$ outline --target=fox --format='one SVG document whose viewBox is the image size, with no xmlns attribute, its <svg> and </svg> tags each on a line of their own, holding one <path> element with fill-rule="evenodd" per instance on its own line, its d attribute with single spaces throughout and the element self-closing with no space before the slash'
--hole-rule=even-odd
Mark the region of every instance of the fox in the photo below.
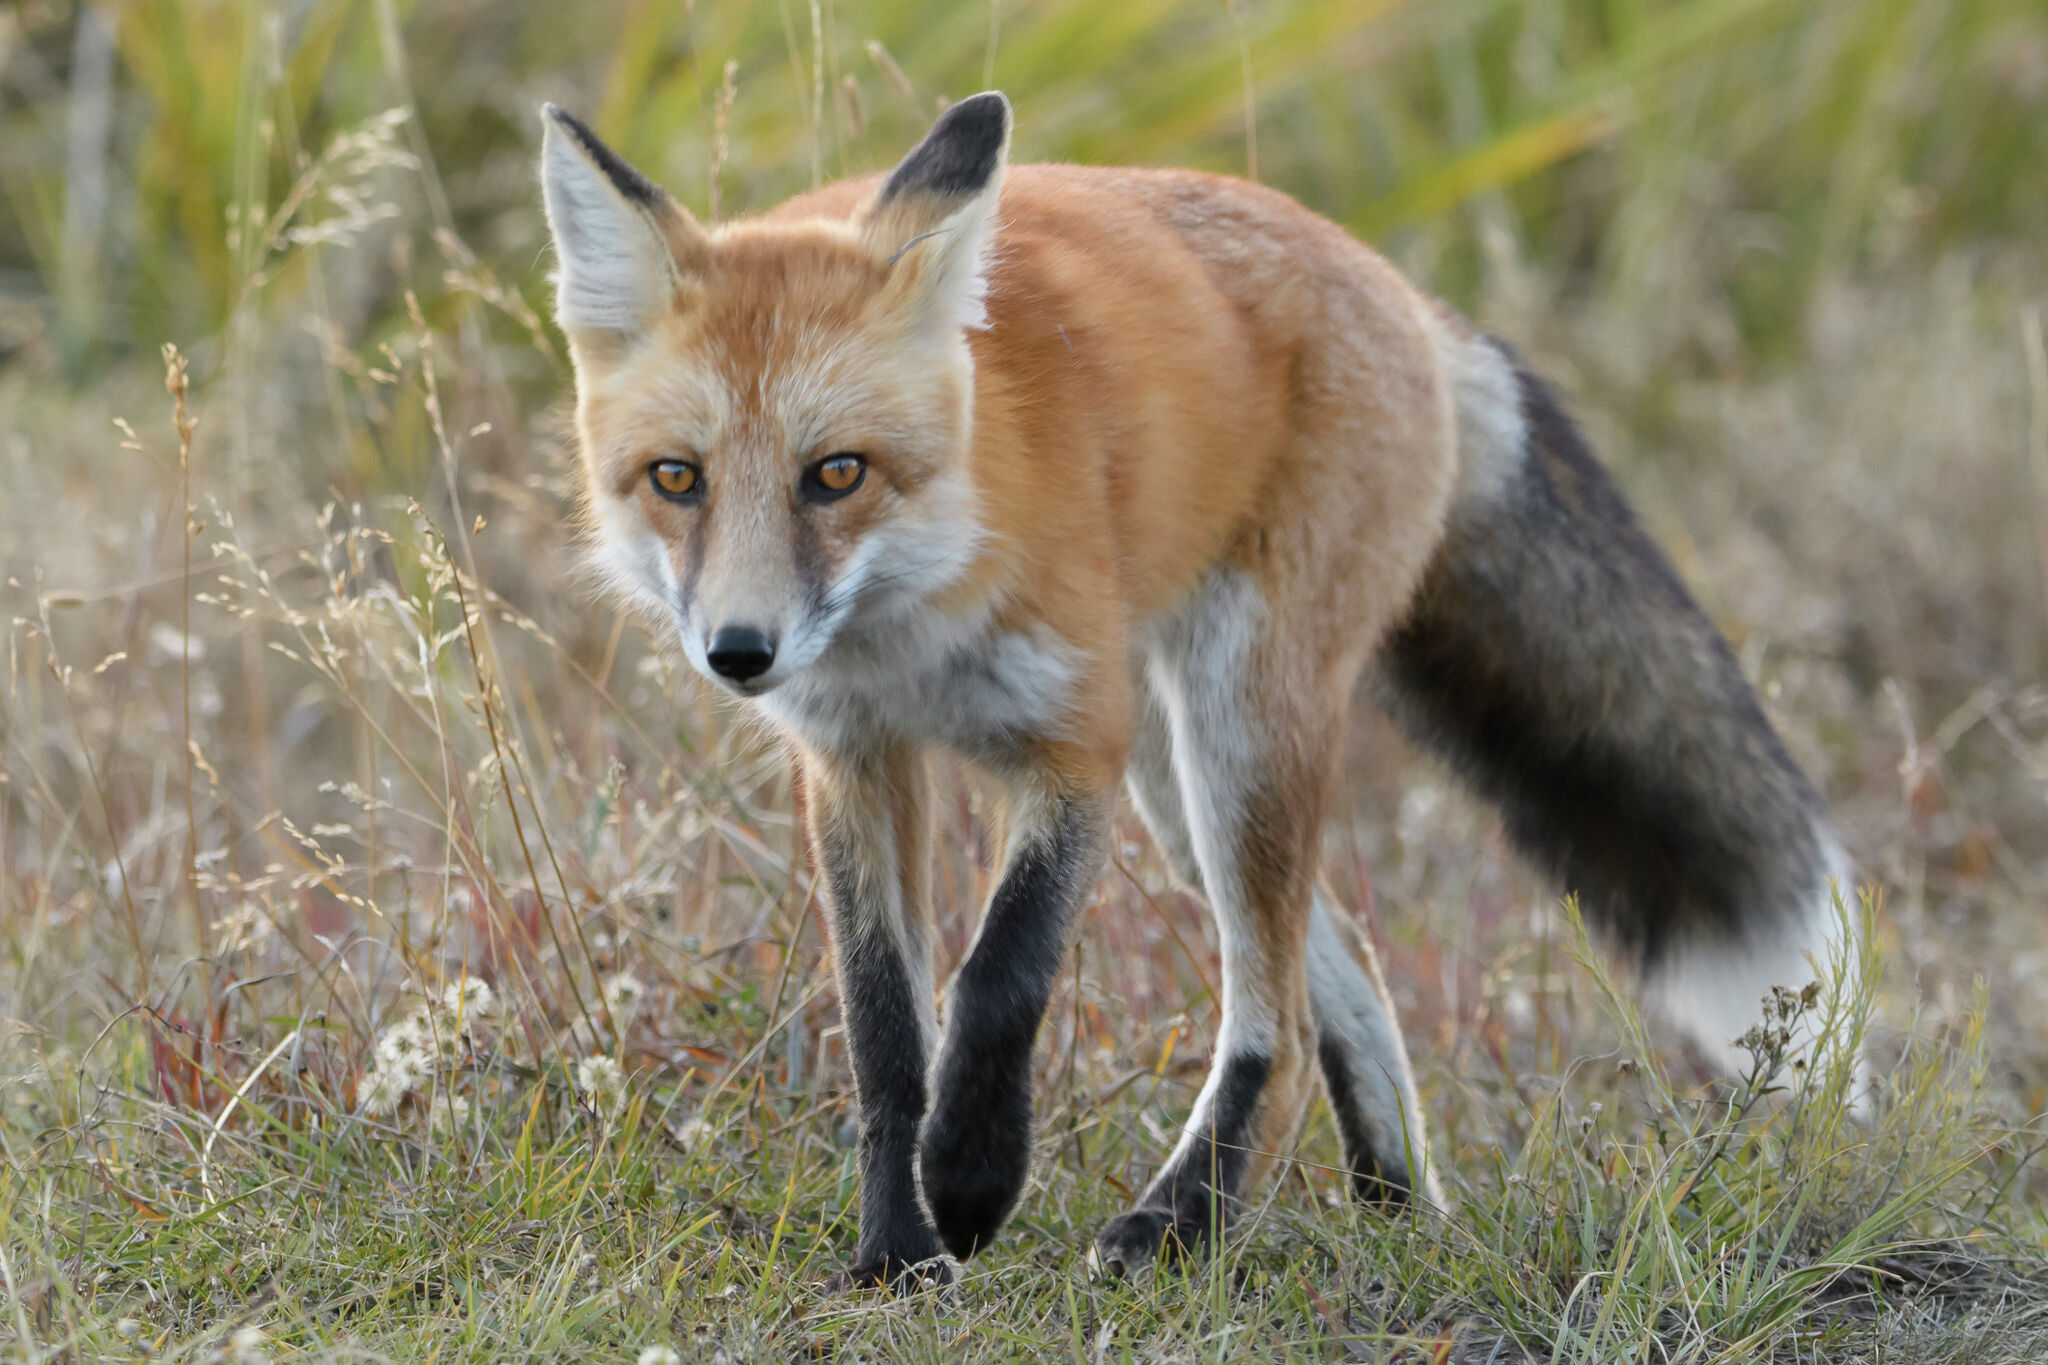
<svg viewBox="0 0 2048 1365">
<path fill-rule="evenodd" d="M 544 106 L 540 180 L 555 257 L 555 315 L 572 361 L 584 514 L 597 573 L 677 644 L 693 669 L 787 744 L 832 949 L 858 1110 L 859 1232 L 846 1283 L 901 1288 L 943 1283 L 994 1239 L 1021 1199 L 1032 1167 L 1033 1047 L 1078 917 L 1104 867 L 1123 790 L 1182 884 L 1212 915 L 1222 965 L 1212 1066 L 1173 1148 L 1141 1195 L 1095 1235 L 1092 1264 L 1117 1276 L 1206 1252 L 1289 1147 L 1320 1075 L 1356 1198 L 1394 1211 L 1441 1202 L 1413 1072 L 1370 936 L 1318 883 L 1319 842 L 1355 697 L 1366 692 L 1497 809 L 1511 844 L 1570 893 L 1663 1010 L 1727 1063 L 1771 986 L 1800 987 L 1858 931 L 1831 908 L 1849 867 L 1823 802 L 1772 726 L 1733 655 L 1548 387 L 1511 348 L 1414 286 L 1369 247 L 1279 190 L 1197 171 L 1010 163 L 1012 105 L 992 91 L 951 104 L 892 171 L 814 188 L 757 217 L 705 225 L 563 109 Z M 990 846 L 1000 870 L 938 1017 L 933 960 L 933 755 L 963 761 L 1001 793 Z"/>
</svg>

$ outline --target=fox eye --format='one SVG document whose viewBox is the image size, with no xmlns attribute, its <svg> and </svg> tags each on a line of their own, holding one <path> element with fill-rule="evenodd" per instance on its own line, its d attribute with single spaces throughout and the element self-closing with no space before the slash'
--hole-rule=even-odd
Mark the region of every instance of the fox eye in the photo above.
<svg viewBox="0 0 2048 1365">
<path fill-rule="evenodd" d="M 655 490 L 663 497 L 676 502 L 694 502 L 701 496 L 700 475 L 696 466 L 681 460 L 665 459 L 653 463 L 649 468 L 650 479 Z"/>
<path fill-rule="evenodd" d="M 865 456 L 850 452 L 836 452 L 813 464 L 804 475 L 805 492 L 815 501 L 831 501 L 849 494 L 860 486 L 864 479 L 867 463 Z"/>
</svg>

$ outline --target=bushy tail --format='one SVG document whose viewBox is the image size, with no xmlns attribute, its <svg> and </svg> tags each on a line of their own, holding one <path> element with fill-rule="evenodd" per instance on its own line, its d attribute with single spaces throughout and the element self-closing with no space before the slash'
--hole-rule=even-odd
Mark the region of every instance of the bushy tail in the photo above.
<svg viewBox="0 0 2048 1365">
<path fill-rule="evenodd" d="M 1644 531 L 1549 389 L 1494 338 L 1447 340 L 1459 410 L 1462 480 L 1448 528 L 1408 617 L 1383 645 L 1376 669 L 1383 700 L 1417 740 L 1449 761 L 1501 810 L 1514 844 L 1578 896 L 1586 917 L 1637 960 L 1658 999 L 1724 1060 L 1732 1039 L 1760 1016 L 1759 1001 L 1772 985 L 1800 986 L 1811 978 L 1805 954 L 1825 955 L 1836 929 L 1829 884 L 1846 868 L 1821 801 L 1764 716 L 1731 651 Z"/>
</svg>

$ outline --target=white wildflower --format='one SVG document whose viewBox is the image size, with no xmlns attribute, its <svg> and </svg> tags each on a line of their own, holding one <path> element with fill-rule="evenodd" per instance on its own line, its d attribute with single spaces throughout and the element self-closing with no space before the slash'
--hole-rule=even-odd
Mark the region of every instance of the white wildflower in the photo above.
<svg viewBox="0 0 2048 1365">
<path fill-rule="evenodd" d="M 677 1351 L 667 1346 L 654 1345 L 643 1348 L 636 1357 L 636 1365 L 681 1365 L 681 1358 Z"/>
<path fill-rule="evenodd" d="M 394 1083 L 406 1091 L 417 1090 L 424 1086 L 434 1074 L 431 1059 L 420 1053 L 407 1053 L 389 1062 L 379 1064 L 380 1068 L 390 1071 Z"/>
<path fill-rule="evenodd" d="M 443 994 L 443 1007 L 447 1012 L 460 1018 L 465 1024 L 490 1017 L 496 1007 L 496 997 L 488 983 L 475 977 L 465 976 L 448 985 Z"/>
<path fill-rule="evenodd" d="M 383 1117 L 393 1113 L 406 1094 L 407 1087 L 401 1085 L 391 1071 L 382 1066 L 376 1066 L 364 1072 L 358 1084 L 358 1100 L 361 1111 L 369 1117 Z"/>
<path fill-rule="evenodd" d="M 461 1033 L 454 1015 L 423 1004 L 418 1011 L 421 1031 L 428 1041 L 431 1053 L 439 1057 L 443 1064 L 454 1064 L 461 1051 Z"/>
<path fill-rule="evenodd" d="M 428 1071 L 455 1061 L 460 1049 L 458 1034 L 454 1017 L 429 1004 L 421 1004 L 403 1019 L 389 1026 L 380 1037 L 377 1048 L 380 1061 L 392 1062 L 412 1060 Z"/>
<path fill-rule="evenodd" d="M 270 1358 L 264 1348 L 267 1344 L 267 1338 L 261 1329 L 253 1326 L 245 1326 L 236 1331 L 230 1339 L 230 1347 L 235 1365 L 269 1365 Z"/>
<path fill-rule="evenodd" d="M 431 1023 L 425 1010 L 420 1010 L 387 1027 L 376 1042 L 376 1054 L 380 1064 L 409 1063 L 416 1062 L 423 1067 L 436 1049 Z"/>
<path fill-rule="evenodd" d="M 647 996 L 647 988 L 640 980 L 629 972 L 621 972 L 606 979 L 603 985 L 603 997 L 608 1008 L 617 1013 L 631 1014 Z"/>
<path fill-rule="evenodd" d="M 471 1107 L 468 1098 L 443 1091 L 435 1097 L 430 1107 L 432 1129 L 436 1134 L 452 1133 L 461 1129 L 467 1122 Z"/>
<path fill-rule="evenodd" d="M 626 1097 L 627 1083 L 624 1071 L 616 1060 L 600 1053 L 583 1059 L 577 1067 L 577 1089 L 589 1096 L 600 1113 L 610 1115 L 622 1108 Z"/>
<path fill-rule="evenodd" d="M 685 1151 L 694 1151 L 703 1146 L 712 1138 L 714 1130 L 711 1125 L 701 1117 L 693 1117 L 685 1121 L 674 1130 L 674 1139 Z"/>
</svg>

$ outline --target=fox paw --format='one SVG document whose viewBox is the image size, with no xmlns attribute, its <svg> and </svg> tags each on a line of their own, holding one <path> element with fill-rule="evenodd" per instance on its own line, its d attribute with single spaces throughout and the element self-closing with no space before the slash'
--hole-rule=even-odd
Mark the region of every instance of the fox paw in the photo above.
<svg viewBox="0 0 2048 1365">
<path fill-rule="evenodd" d="M 920 1149 L 919 1166 L 923 1191 L 941 1243 L 953 1256 L 964 1261 L 989 1244 L 1016 1205 L 1028 1177 L 1030 1154 L 1028 1125 L 976 1129 L 961 1121 L 940 1121 L 928 1126 Z"/>
<path fill-rule="evenodd" d="M 826 1286 L 829 1292 L 840 1294 L 879 1289 L 902 1295 L 941 1288 L 954 1282 L 955 1275 L 951 1265 L 942 1255 L 912 1262 L 893 1257 L 865 1259 L 831 1277 Z"/>
<path fill-rule="evenodd" d="M 1112 1218 L 1097 1235 L 1090 1257 L 1091 1263 L 1100 1273 L 1116 1278 L 1131 1278 L 1155 1263 L 1177 1263 L 1197 1256 L 1207 1239 L 1209 1231 L 1207 1218 L 1190 1218 L 1169 1208 L 1142 1206 Z"/>
</svg>

